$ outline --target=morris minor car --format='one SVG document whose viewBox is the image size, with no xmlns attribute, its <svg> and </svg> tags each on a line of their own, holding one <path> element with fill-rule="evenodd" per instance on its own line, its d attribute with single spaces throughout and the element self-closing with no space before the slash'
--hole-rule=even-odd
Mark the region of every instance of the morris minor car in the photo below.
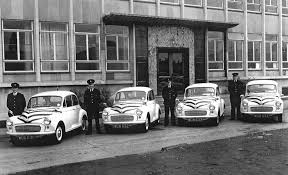
<svg viewBox="0 0 288 175">
<path fill-rule="evenodd" d="M 55 143 L 60 143 L 67 132 L 77 129 L 86 130 L 86 126 L 87 116 L 86 111 L 81 108 L 77 97 L 74 93 L 67 91 L 49 91 L 36 94 L 30 98 L 28 103 L 27 108 L 21 115 L 13 116 L 6 121 L 7 133 L 10 137 L 12 143 L 17 144 L 22 141 L 29 139 L 40 138 L 46 136 L 51 137 Z"/>
<path fill-rule="evenodd" d="M 154 123 L 159 123 L 161 111 L 159 104 L 156 102 L 154 94 L 152 89 L 147 87 L 128 87 L 130 88 L 125 88 L 118 91 L 115 95 L 114 101 L 112 107 L 105 108 L 102 113 L 102 116 L 105 129 L 108 133 L 113 129 L 136 128 L 140 128 L 142 132 L 147 132 L 150 126 Z"/>
<path fill-rule="evenodd" d="M 220 93 L 219 88 L 217 84 L 209 83 L 198 83 L 200 84 L 195 84 L 188 86 L 185 90 L 184 97 L 183 101 L 177 104 L 175 112 L 177 120 L 178 125 L 182 125 L 186 122 L 199 122 L 210 121 L 215 126 L 219 125 L 220 120 L 224 115 L 224 106 L 225 108 L 224 100 L 220 97 Z"/>
<path fill-rule="evenodd" d="M 245 95 L 241 97 L 241 104 L 240 109 L 241 107 L 242 118 L 245 119 L 249 117 L 264 118 L 270 117 L 271 118 L 275 118 L 280 122 L 282 122 L 283 106 L 283 102 L 279 93 L 278 87 L 278 83 L 272 80 L 255 80 L 248 82 L 246 85 Z"/>
</svg>

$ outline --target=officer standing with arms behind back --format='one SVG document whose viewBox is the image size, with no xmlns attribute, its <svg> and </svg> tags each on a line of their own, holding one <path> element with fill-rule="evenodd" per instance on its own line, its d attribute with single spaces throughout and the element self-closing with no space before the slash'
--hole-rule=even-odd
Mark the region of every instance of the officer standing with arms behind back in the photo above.
<svg viewBox="0 0 288 175">
<path fill-rule="evenodd" d="M 26 103 L 24 95 L 19 92 L 18 93 L 19 85 L 18 83 L 11 83 L 12 91 L 12 92 L 8 94 L 7 98 L 8 116 L 10 117 L 16 115 L 21 115 L 24 110 L 26 106 Z"/>
<path fill-rule="evenodd" d="M 88 118 L 88 130 L 86 134 L 87 135 L 91 135 L 92 133 L 92 119 L 95 118 L 96 128 L 96 129 L 99 134 L 101 133 L 99 119 L 100 118 L 99 111 L 99 104 L 101 100 L 100 93 L 100 92 L 97 88 L 96 90 L 94 83 L 96 82 L 92 79 L 90 79 L 86 82 L 88 83 L 88 87 L 84 94 L 84 105 L 87 112 Z"/>
<path fill-rule="evenodd" d="M 235 109 L 237 109 L 237 115 L 236 119 L 240 119 L 241 115 L 240 108 L 241 99 L 240 95 L 243 94 L 244 88 L 243 84 L 239 79 L 238 73 L 232 73 L 233 77 L 233 80 L 230 80 L 228 83 L 228 90 L 230 94 L 231 112 L 231 119 L 229 120 L 235 120 Z"/>
<path fill-rule="evenodd" d="M 162 92 L 162 96 L 164 100 L 165 113 L 165 117 L 164 126 L 167 126 L 169 123 L 169 110 L 170 108 L 171 118 L 171 124 L 174 126 L 176 124 L 175 119 L 174 108 L 175 110 L 175 101 L 177 96 L 177 92 L 173 85 L 172 86 L 172 81 L 169 77 L 168 81 L 168 85 L 167 86 L 163 88 Z"/>
</svg>

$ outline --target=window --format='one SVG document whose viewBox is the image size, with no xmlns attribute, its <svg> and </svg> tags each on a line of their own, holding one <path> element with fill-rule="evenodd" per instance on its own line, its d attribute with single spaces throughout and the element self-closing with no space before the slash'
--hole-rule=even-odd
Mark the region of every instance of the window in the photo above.
<svg viewBox="0 0 288 175">
<path fill-rule="evenodd" d="M 261 41 L 248 41 L 248 69 L 256 69 L 260 70 L 261 68 Z"/>
<path fill-rule="evenodd" d="M 172 3 L 179 4 L 179 0 L 160 0 L 160 2 L 168 3 Z"/>
<path fill-rule="evenodd" d="M 282 0 L 282 13 L 287 15 L 288 13 L 288 0 Z"/>
<path fill-rule="evenodd" d="M 128 37 L 129 31 L 127 26 L 121 26 L 109 25 L 107 26 L 106 27 L 106 38 L 107 58 L 107 70 L 110 71 L 125 71 L 129 70 L 129 57 L 128 53 L 129 45 Z"/>
<path fill-rule="evenodd" d="M 283 42 L 282 49 L 282 57 L 283 65 L 283 69 L 287 69 L 288 67 L 288 54 L 287 50 L 288 46 L 288 42 Z"/>
<path fill-rule="evenodd" d="M 231 9 L 237 9 L 242 10 L 243 8 L 243 0 L 228 0 L 228 8 Z"/>
<path fill-rule="evenodd" d="M 278 9 L 277 4 L 277 0 L 265 0 L 265 12 L 272 13 L 277 13 L 277 7 Z"/>
<path fill-rule="evenodd" d="M 239 40 L 230 40 L 228 43 L 228 48 L 229 46 L 228 52 L 229 56 L 228 61 L 228 68 L 231 69 L 243 69 L 243 41 Z"/>
<path fill-rule="evenodd" d="M 74 95 L 72 95 L 72 98 L 73 106 L 75 106 L 79 104 L 78 98 Z"/>
<path fill-rule="evenodd" d="M 44 72 L 68 72 L 69 70 L 68 53 L 68 48 L 67 25 L 63 23 L 58 23 L 42 22 L 40 26 L 41 58 L 41 71 Z"/>
<path fill-rule="evenodd" d="M 86 71 L 84 72 L 91 71 L 95 71 L 100 70 L 99 62 L 100 52 L 100 44 L 99 26 L 97 25 L 79 24 L 75 24 L 75 36 L 76 56 L 76 71 Z"/>
<path fill-rule="evenodd" d="M 223 8 L 223 0 L 207 0 L 207 6 L 210 7 Z"/>
<path fill-rule="evenodd" d="M 10 20 L 3 20 L 2 24 L 4 47 L 3 49 L 4 53 L 3 52 L 4 58 L 4 72 L 33 72 L 34 70 L 33 46 L 33 33 L 32 22 L 28 21 Z"/>
<path fill-rule="evenodd" d="M 66 98 L 65 96 L 65 101 L 63 106 L 67 107 L 71 107 L 72 105 L 72 101 L 71 96 L 67 96 Z M 66 102 L 66 103 L 65 104 L 65 102 Z"/>
<path fill-rule="evenodd" d="M 266 58 L 265 56 L 266 64 L 266 68 L 269 69 L 274 69 L 278 68 L 278 63 L 277 46 L 277 35 L 266 35 L 266 40 L 265 44 L 266 50 Z"/>
<path fill-rule="evenodd" d="M 187 5 L 200 6 L 202 6 L 202 0 L 184 0 L 184 4 Z"/>
<path fill-rule="evenodd" d="M 224 39 L 223 41 L 224 36 L 222 32 L 208 32 L 208 51 L 209 65 L 209 69 L 214 70 L 223 70 L 224 68 Z"/>
<path fill-rule="evenodd" d="M 261 0 L 247 0 L 247 9 L 248 11 L 252 11 L 261 12 Z"/>
</svg>

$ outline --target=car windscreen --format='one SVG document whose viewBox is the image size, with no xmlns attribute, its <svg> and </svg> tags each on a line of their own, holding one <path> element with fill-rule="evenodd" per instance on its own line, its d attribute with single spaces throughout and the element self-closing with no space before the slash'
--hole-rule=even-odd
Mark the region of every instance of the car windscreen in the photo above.
<svg viewBox="0 0 288 175">
<path fill-rule="evenodd" d="M 247 91 L 248 95 L 250 93 L 275 93 L 277 92 L 277 88 L 276 85 L 272 84 L 254 84 L 252 85 L 248 85 L 247 87 Z"/>
<path fill-rule="evenodd" d="M 62 98 L 63 97 L 57 96 L 40 96 L 36 97 L 32 97 L 29 101 L 27 107 L 27 108 L 31 108 L 46 107 L 59 107 L 61 106 Z"/>
<path fill-rule="evenodd" d="M 144 101 L 146 98 L 146 92 L 144 91 L 121 91 L 117 93 L 115 97 L 115 101 L 132 101 L 134 100 L 139 101 Z"/>
<path fill-rule="evenodd" d="M 214 88 L 210 87 L 196 87 L 192 88 L 186 89 L 185 96 L 187 97 L 202 96 L 214 96 L 216 91 L 215 90 Z"/>
</svg>

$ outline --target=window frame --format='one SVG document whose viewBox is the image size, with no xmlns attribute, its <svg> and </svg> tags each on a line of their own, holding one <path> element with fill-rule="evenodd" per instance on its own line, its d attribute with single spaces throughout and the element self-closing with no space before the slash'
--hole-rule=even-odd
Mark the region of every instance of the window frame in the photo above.
<svg viewBox="0 0 288 175">
<path fill-rule="evenodd" d="M 76 25 L 78 24 L 74 24 L 74 38 L 75 44 L 74 42 L 75 54 L 74 52 L 75 58 L 75 72 L 101 72 L 101 68 L 100 61 L 101 50 L 100 30 L 100 25 L 97 24 L 98 32 L 99 33 L 87 32 L 76 32 Z M 87 59 L 85 60 L 77 60 L 76 57 L 76 35 L 85 36 L 86 40 L 86 55 Z M 89 36 L 98 36 L 98 44 L 99 42 L 98 49 L 99 49 L 98 56 L 99 59 L 97 60 L 89 60 L 89 45 L 88 47 L 89 41 Z M 77 63 L 98 63 L 99 65 L 99 69 L 95 70 L 77 70 Z M 88 23 L 87 25 L 89 25 Z"/>
<path fill-rule="evenodd" d="M 107 33 L 105 30 L 105 42 L 106 58 L 106 72 L 129 72 L 130 70 L 130 51 L 129 32 L 127 35 L 123 34 L 115 34 Z M 116 52 L 117 60 L 108 60 L 107 51 L 108 53 L 107 44 L 107 37 L 116 37 Z M 118 40 L 119 42 L 119 36 L 122 37 L 126 37 L 128 42 L 127 45 L 127 60 L 119 60 L 119 46 Z M 108 64 L 111 63 L 121 63 L 128 64 L 128 66 L 126 70 L 108 70 Z M 126 27 L 128 27 L 127 25 Z"/>
<path fill-rule="evenodd" d="M 176 5 L 180 5 L 180 0 L 176 0 L 179 2 L 163 2 L 163 0 L 159 0 L 161 4 L 167 4 Z"/>
<path fill-rule="evenodd" d="M 266 49 L 265 58 L 265 69 L 270 70 L 278 70 L 279 68 L 278 52 L 278 41 L 267 41 L 266 39 L 265 44 L 265 49 L 266 47 L 266 44 L 269 43 L 270 45 L 269 49 L 270 53 L 270 59 L 272 60 L 268 61 L 266 59 L 267 49 Z M 276 59 L 278 60 L 274 61 L 273 60 L 273 44 L 277 44 L 276 47 L 277 45 L 276 49 L 277 48 L 276 52 L 277 56 Z M 267 67 L 267 63 L 276 63 L 277 67 L 275 68 L 269 68 Z"/>
<path fill-rule="evenodd" d="M 288 64 L 288 42 L 284 41 L 281 42 L 283 42 L 282 45 L 282 49 L 281 47 L 282 51 L 282 69 L 284 70 L 288 70 L 288 67 L 285 67 L 283 66 L 285 62 L 286 63 Z M 283 46 L 286 45 L 286 61 L 283 60 L 283 52 L 284 54 L 283 50 Z"/>
<path fill-rule="evenodd" d="M 260 2 L 259 4 L 257 3 L 255 3 L 255 0 L 251 0 L 253 1 L 253 3 L 250 3 L 246 0 L 247 2 L 247 12 L 256 13 L 261 13 L 262 12 L 262 8 L 260 7 L 264 4 Z M 248 10 L 248 5 L 252 5 L 259 6 L 259 11 Z"/>
<path fill-rule="evenodd" d="M 234 46 L 233 50 L 234 52 L 234 61 L 230 61 L 228 57 L 227 61 L 228 65 L 228 70 L 244 70 L 244 41 L 242 40 L 228 40 L 228 42 L 231 41 L 229 42 L 233 42 Z M 237 41 L 241 41 L 242 58 L 240 59 L 243 61 L 237 61 Z M 241 68 L 229 68 L 229 63 L 241 63 Z M 229 54 L 228 52 L 228 55 L 230 58 Z M 229 53 L 229 50 L 228 51 Z"/>
<path fill-rule="evenodd" d="M 2 21 L 1 19 L 2 29 L 1 33 L 2 35 L 2 53 L 3 69 L 3 73 L 34 73 L 35 71 L 35 65 L 34 46 L 34 36 L 33 34 L 34 30 L 33 25 L 33 21 L 27 20 L 6 20 L 9 21 L 29 21 L 31 26 L 31 29 L 4 29 L 4 23 L 5 19 L 3 19 Z M 5 50 L 4 37 L 4 33 L 6 32 L 16 32 L 17 38 L 17 60 L 5 60 Z M 31 33 L 31 44 L 32 54 L 31 52 L 32 59 L 30 60 L 20 60 L 20 40 L 19 33 L 22 32 L 27 32 Z M 17 63 L 32 62 L 32 70 L 26 71 L 6 71 L 5 68 L 5 63 L 8 63 Z"/>
<path fill-rule="evenodd" d="M 208 48 L 208 70 L 211 71 L 209 70 L 214 71 L 221 71 L 225 70 L 224 63 L 225 57 L 224 40 L 217 38 L 208 38 L 208 46 L 209 44 L 209 41 L 213 41 L 214 43 L 214 61 L 210 61 L 209 58 L 210 60 L 209 55 L 209 45 L 208 47 L 207 50 Z M 216 61 L 217 59 L 217 41 L 222 41 L 223 51 L 222 56 L 223 54 L 223 60 L 221 61 Z M 210 69 L 209 66 L 210 63 L 221 63 L 222 61 L 222 69 Z"/>
<path fill-rule="evenodd" d="M 184 4 L 184 6 L 193 7 L 203 7 L 203 1 L 202 0 L 198 0 L 202 3 L 200 5 L 190 4 L 185 3 L 185 0 L 183 0 Z"/>
<path fill-rule="evenodd" d="M 208 5 L 208 0 L 206 5 L 208 9 L 224 9 L 224 4 L 226 0 L 221 0 L 222 2 L 222 6 L 221 7 L 211 6 Z"/>
<path fill-rule="evenodd" d="M 267 5 L 266 1 L 265 4 L 265 13 L 270 14 L 278 14 L 279 13 L 278 0 L 276 0 L 276 6 L 272 4 L 272 1 L 274 0 L 269 0 L 270 3 Z M 267 9 L 266 6 L 274 8 L 276 8 L 276 12 L 267 12 L 266 9 Z M 267 0 L 262 0 L 265 1 Z"/>
<path fill-rule="evenodd" d="M 249 58 L 248 53 L 249 48 L 248 50 L 247 48 L 247 68 L 248 72 L 250 70 L 262 70 L 262 60 L 261 62 L 262 58 L 262 54 L 261 53 L 263 45 L 262 47 L 262 41 L 260 40 L 248 40 L 247 42 L 247 46 L 248 48 L 248 43 L 251 42 L 253 42 L 253 61 L 249 61 L 248 56 Z M 254 50 L 255 46 L 255 42 L 260 42 L 260 59 L 259 61 L 255 61 L 255 48 Z M 249 63 L 260 63 L 260 68 L 256 69 L 258 68 L 249 68 Z"/>
<path fill-rule="evenodd" d="M 39 43 L 40 49 L 40 71 L 44 73 L 58 73 L 56 72 L 66 73 L 70 72 L 70 67 L 69 50 L 69 44 L 68 29 L 68 25 L 67 23 L 59 22 L 51 22 L 43 21 L 39 23 L 39 30 L 40 38 L 39 36 L 40 41 L 40 45 Z M 53 41 L 53 60 L 43 60 L 42 51 L 42 33 L 52 33 Z M 57 60 L 56 57 L 56 50 L 57 50 L 55 46 L 56 46 L 56 42 L 55 38 L 56 33 L 61 33 L 66 34 L 66 41 L 67 45 L 66 50 L 67 60 Z M 60 62 L 60 63 L 67 62 L 67 70 L 43 70 L 43 62 L 51 62 L 55 63 Z M 52 23 L 65 24 L 66 28 L 65 26 L 66 30 L 64 31 L 50 31 L 42 30 L 42 23 Z"/>
<path fill-rule="evenodd" d="M 227 0 L 228 5 L 227 6 L 228 9 L 232 11 L 243 11 L 244 7 L 244 2 L 243 1 L 245 0 L 239 0 L 241 1 L 237 0 Z M 233 8 L 229 8 L 229 3 L 231 3 L 240 4 L 241 6 L 241 8 L 239 9 Z"/>
</svg>

